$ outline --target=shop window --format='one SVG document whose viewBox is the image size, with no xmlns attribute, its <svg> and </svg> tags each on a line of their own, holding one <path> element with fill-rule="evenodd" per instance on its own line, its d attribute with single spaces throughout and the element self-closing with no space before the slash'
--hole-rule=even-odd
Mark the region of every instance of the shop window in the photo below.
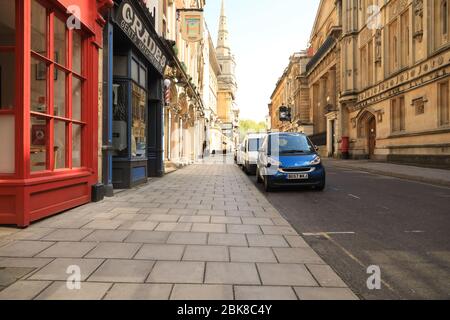
<svg viewBox="0 0 450 320">
<path fill-rule="evenodd" d="M 32 37 L 31 66 L 31 106 L 31 131 L 30 135 L 31 143 L 30 160 L 31 172 L 49 171 L 82 167 L 82 134 L 85 123 L 83 119 L 83 84 L 85 80 L 83 73 L 83 34 L 77 30 L 69 30 L 64 23 L 65 19 L 61 12 L 55 11 L 50 7 L 45 7 L 38 0 L 32 0 L 32 18 L 31 33 Z M 46 48 L 53 48 L 51 53 L 46 52 Z M 73 54 L 69 60 L 69 53 Z"/>
<path fill-rule="evenodd" d="M 15 97 L 16 64 L 15 51 L 16 24 L 15 17 L 15 1 L 0 1 L 0 135 L 2 142 L 0 145 L 0 174 L 15 174 L 15 117 L 14 113 Z"/>
<path fill-rule="evenodd" d="M 145 87 L 146 87 L 146 70 L 142 67 L 140 67 L 139 80 L 139 82 L 140 86 Z"/>
<path fill-rule="evenodd" d="M 61 169 L 66 168 L 66 123 L 62 121 L 58 121 L 54 120 L 54 148 L 53 146 L 54 153 L 54 169 Z"/>
<path fill-rule="evenodd" d="M 15 1 L 0 1 L 0 46 L 14 46 L 15 44 Z"/>
<path fill-rule="evenodd" d="M 47 47 L 47 17 L 48 19 L 47 9 L 43 6 L 36 0 L 32 0 L 31 5 L 31 46 L 32 50 L 46 57 Z"/>
<path fill-rule="evenodd" d="M 47 82 L 48 66 L 46 62 L 32 57 L 31 60 L 31 82 L 30 80 L 31 88 L 31 103 L 30 107 L 32 111 L 43 113 L 47 112 L 48 105 L 47 94 Z"/>
<path fill-rule="evenodd" d="M 450 125 L 449 98 L 449 83 L 450 82 L 446 81 L 445 82 L 439 83 L 438 97 L 439 101 L 439 106 L 438 104 L 439 112 L 439 125 L 442 126 L 446 126 Z"/>
<path fill-rule="evenodd" d="M 132 80 L 133 80 L 139 83 L 139 64 L 133 59 L 132 58 L 131 67 L 131 76 Z"/>
<path fill-rule="evenodd" d="M 55 66 L 54 92 L 54 116 L 65 117 L 66 115 L 66 73 Z"/>
<path fill-rule="evenodd" d="M 113 140 L 114 156 L 122 158 L 128 158 L 128 91 L 128 83 L 115 83 L 113 89 Z"/>
<path fill-rule="evenodd" d="M 72 51 L 73 55 L 72 60 L 72 71 L 80 75 L 81 73 L 81 67 L 82 47 L 82 37 L 79 32 L 78 32 L 74 30 L 72 37 Z"/>
<path fill-rule="evenodd" d="M 134 83 L 132 85 L 132 135 L 131 140 L 132 144 L 131 149 L 131 153 L 132 157 L 145 158 L 146 154 L 147 141 L 146 139 L 147 135 L 146 118 L 146 102 L 147 98 L 146 91 Z"/>
<path fill-rule="evenodd" d="M 15 57 L 14 52 L 0 52 L 0 110 L 13 109 L 14 105 L 15 81 Z"/>
<path fill-rule="evenodd" d="M 113 72 L 114 76 L 124 77 L 128 77 L 128 60 L 127 56 L 114 56 Z"/>
<path fill-rule="evenodd" d="M 436 0 L 431 2 L 434 7 L 434 16 L 432 20 L 431 20 L 434 24 L 434 36 L 435 50 L 449 43 L 449 28 L 450 8 L 448 0 Z"/>
<path fill-rule="evenodd" d="M 55 52 L 54 61 L 59 64 L 63 66 L 66 66 L 66 27 L 65 23 L 58 18 L 55 17 L 54 22 L 54 44 Z"/>
<path fill-rule="evenodd" d="M 82 133 L 81 126 L 73 123 L 72 128 L 72 167 L 77 168 L 77 167 L 81 167 L 81 149 Z"/>
<path fill-rule="evenodd" d="M 48 136 L 48 124 L 45 118 L 31 116 L 30 149 L 30 153 L 31 171 L 33 172 L 46 170 L 48 160 L 47 156 L 48 152 L 48 145 L 49 141 Z"/>
</svg>

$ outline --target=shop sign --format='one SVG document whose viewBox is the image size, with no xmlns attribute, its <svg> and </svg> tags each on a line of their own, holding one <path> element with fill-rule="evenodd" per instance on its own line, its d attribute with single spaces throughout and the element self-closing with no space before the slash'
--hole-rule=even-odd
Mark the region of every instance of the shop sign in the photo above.
<svg viewBox="0 0 450 320">
<path fill-rule="evenodd" d="M 132 5 L 130 0 L 123 1 L 119 9 L 116 17 L 116 21 L 119 26 L 131 40 L 150 61 L 155 68 L 163 75 L 167 62 L 167 58 L 162 49 L 158 44 L 156 32 L 151 32 L 138 12 Z"/>
<path fill-rule="evenodd" d="M 203 12 L 196 10 L 185 10 L 181 12 L 181 19 L 182 23 L 181 34 L 184 41 L 191 42 L 197 42 L 203 40 Z"/>
</svg>

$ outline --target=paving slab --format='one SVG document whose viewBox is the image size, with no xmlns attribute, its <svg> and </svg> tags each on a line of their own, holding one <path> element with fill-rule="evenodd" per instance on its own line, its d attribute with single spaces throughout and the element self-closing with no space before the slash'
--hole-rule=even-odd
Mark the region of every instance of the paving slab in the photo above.
<svg viewBox="0 0 450 320">
<path fill-rule="evenodd" d="M 314 288 L 308 287 L 296 287 L 295 290 L 300 300 L 358 300 L 358 298 L 350 289 L 344 288 L 330 288 L 312 287 Z"/>
<path fill-rule="evenodd" d="M 87 254 L 90 251 L 96 247 L 97 243 L 85 242 L 58 242 L 53 245 L 39 254 L 38 253 L 37 257 L 50 258 L 81 258 Z"/>
<path fill-rule="evenodd" d="M 250 234 L 248 235 L 247 236 L 248 242 L 250 247 L 275 247 L 273 248 L 280 247 L 289 247 L 289 245 L 283 237 L 284 236 L 276 235 L 254 235 Z"/>
<path fill-rule="evenodd" d="M 31 300 L 36 297 L 40 293 L 51 284 L 51 281 L 18 281 L 13 284 L 2 291 L 0 291 L 0 300 Z"/>
<path fill-rule="evenodd" d="M 86 237 L 82 240 L 84 241 L 89 242 L 123 242 L 131 233 L 131 231 L 125 230 L 96 230 L 89 234 L 90 235 Z"/>
<path fill-rule="evenodd" d="M 330 266 L 326 265 L 307 265 L 307 267 L 312 274 L 322 287 L 347 288 L 347 285 L 343 281 L 334 271 Z"/>
<path fill-rule="evenodd" d="M 245 300 L 260 301 L 264 300 L 268 301 L 284 300 L 297 300 L 297 297 L 294 291 L 291 287 L 286 287 L 264 286 L 235 286 L 235 292 L 236 300 Z"/>
<path fill-rule="evenodd" d="M 89 277 L 88 282 L 103 282 L 126 283 L 144 283 L 147 277 L 152 269 L 154 265 L 154 261 L 123 260 L 115 259 L 111 260 L 108 260 L 104 263 Z"/>
<path fill-rule="evenodd" d="M 36 241 L 15 241 L 17 242 L 12 242 L 4 246 L 0 247 L 0 257 L 32 257 L 38 254 L 48 248 L 54 244 L 54 242 Z"/>
<path fill-rule="evenodd" d="M 113 243 L 103 242 L 99 244 L 85 256 L 87 258 L 114 259 L 131 259 L 137 253 L 141 246 L 141 244 L 127 243 Z"/>
<path fill-rule="evenodd" d="M 80 241 L 84 238 L 91 234 L 94 230 L 82 229 L 58 229 L 60 230 L 56 230 L 43 238 L 42 239 L 42 240 L 49 241 Z"/>
<path fill-rule="evenodd" d="M 134 231 L 129 234 L 129 235 L 124 241 L 128 243 L 136 243 L 157 244 L 162 244 L 166 243 L 170 234 L 170 232 L 166 232 L 144 231 Z"/>
<path fill-rule="evenodd" d="M 208 262 L 206 268 L 205 283 L 212 284 L 236 284 L 255 285 L 259 285 L 261 284 L 255 264 L 251 263 L 228 263 Z"/>
<path fill-rule="evenodd" d="M 318 286 L 317 282 L 314 279 L 311 274 L 304 265 L 296 264 L 257 264 L 259 272 L 263 285 L 274 286 Z"/>
<path fill-rule="evenodd" d="M 271 248 L 254 248 L 234 247 L 230 247 L 230 257 L 232 262 L 258 262 L 277 263 L 277 260 Z"/>
<path fill-rule="evenodd" d="M 229 260 L 228 248 L 224 246 L 208 246 L 192 245 L 188 245 L 185 252 L 183 256 L 183 261 L 209 261 L 224 262 L 228 262 Z"/>
<path fill-rule="evenodd" d="M 81 283 L 80 289 L 70 290 L 67 286 L 66 282 L 55 282 L 47 288 L 40 294 L 36 298 L 36 300 L 101 300 L 112 285 L 111 283 Z"/>
<path fill-rule="evenodd" d="M 146 244 L 142 246 L 142 247 L 135 256 L 134 259 L 145 260 L 157 260 L 170 261 L 172 260 L 177 261 L 181 260 L 185 249 L 185 245 L 174 245 L 152 244 Z"/>
<path fill-rule="evenodd" d="M 104 259 L 75 259 L 57 258 L 47 265 L 29 277 L 30 280 L 45 280 L 62 281 L 66 281 L 71 274 L 68 272 L 70 267 L 74 266 L 79 267 L 81 273 L 80 277 L 81 281 L 84 281 L 103 263 Z"/>
<path fill-rule="evenodd" d="M 233 287 L 230 285 L 203 285 L 181 284 L 176 284 L 173 289 L 171 297 L 171 300 L 224 300 L 226 301 L 233 300 Z"/>
<path fill-rule="evenodd" d="M 169 284 L 122 284 L 114 284 L 105 297 L 104 300 L 145 300 L 168 300 L 170 296 L 172 289 L 173 285 Z"/>
<path fill-rule="evenodd" d="M 248 246 L 248 244 L 245 235 L 241 234 L 234 234 L 214 233 L 210 233 L 208 239 L 208 243 L 209 245 L 230 246 L 244 246 L 244 247 Z"/>
<path fill-rule="evenodd" d="M 202 284 L 204 275 L 205 266 L 205 262 L 184 262 L 158 261 L 155 265 L 146 282 L 151 283 L 167 283 L 190 284 Z"/>
</svg>

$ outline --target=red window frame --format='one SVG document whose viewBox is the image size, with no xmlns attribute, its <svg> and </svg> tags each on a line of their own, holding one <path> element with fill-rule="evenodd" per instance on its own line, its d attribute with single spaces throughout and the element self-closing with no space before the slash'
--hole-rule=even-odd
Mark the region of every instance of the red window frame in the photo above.
<svg viewBox="0 0 450 320">
<path fill-rule="evenodd" d="M 53 6 L 47 0 L 30 0 L 34 1 L 46 9 L 46 56 L 40 53 L 35 51 L 30 47 L 30 65 L 33 58 L 46 65 L 46 113 L 30 110 L 29 115 L 30 127 L 31 129 L 31 118 L 36 117 L 46 121 L 46 152 L 45 169 L 38 171 L 32 171 L 31 156 L 29 165 L 26 169 L 30 177 L 46 176 L 50 174 L 56 174 L 85 169 L 85 160 L 83 156 L 83 147 L 85 139 L 85 131 L 87 125 L 85 108 L 86 104 L 86 59 L 87 37 L 83 30 L 72 30 L 65 27 L 66 35 L 66 46 L 65 63 L 61 62 L 56 62 L 54 52 L 55 54 L 55 18 L 65 22 L 69 16 Z M 65 168 L 55 169 L 55 160 L 54 147 L 54 126 L 56 121 L 65 123 Z M 55 81 L 53 76 L 48 76 L 54 74 L 55 68 L 59 71 L 58 74 L 66 76 L 65 87 L 65 106 L 66 108 L 64 117 L 54 115 L 54 85 Z M 73 77 L 79 79 L 81 83 L 81 120 L 73 119 L 72 109 L 73 105 L 72 93 Z M 72 139 L 73 125 L 79 125 L 81 129 L 81 138 L 80 155 L 81 167 L 73 168 Z M 73 33 L 76 32 L 81 36 L 81 74 L 73 70 Z M 30 133 L 28 139 L 32 140 Z"/>
</svg>

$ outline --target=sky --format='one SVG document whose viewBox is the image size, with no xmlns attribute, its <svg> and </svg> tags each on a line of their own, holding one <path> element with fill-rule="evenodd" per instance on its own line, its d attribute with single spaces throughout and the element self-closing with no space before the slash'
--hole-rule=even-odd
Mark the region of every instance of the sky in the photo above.
<svg viewBox="0 0 450 320">
<path fill-rule="evenodd" d="M 228 21 L 230 47 L 237 61 L 236 73 L 238 88 L 236 102 L 241 111 L 240 119 L 251 119 L 263 122 L 268 114 L 268 105 L 270 101 L 270 97 L 275 88 L 276 83 L 289 63 L 289 58 L 293 53 L 306 49 L 314 22 L 320 0 L 225 0 L 225 8 Z M 205 17 L 214 42 L 216 45 L 221 4 L 221 0 L 206 0 Z"/>
</svg>

